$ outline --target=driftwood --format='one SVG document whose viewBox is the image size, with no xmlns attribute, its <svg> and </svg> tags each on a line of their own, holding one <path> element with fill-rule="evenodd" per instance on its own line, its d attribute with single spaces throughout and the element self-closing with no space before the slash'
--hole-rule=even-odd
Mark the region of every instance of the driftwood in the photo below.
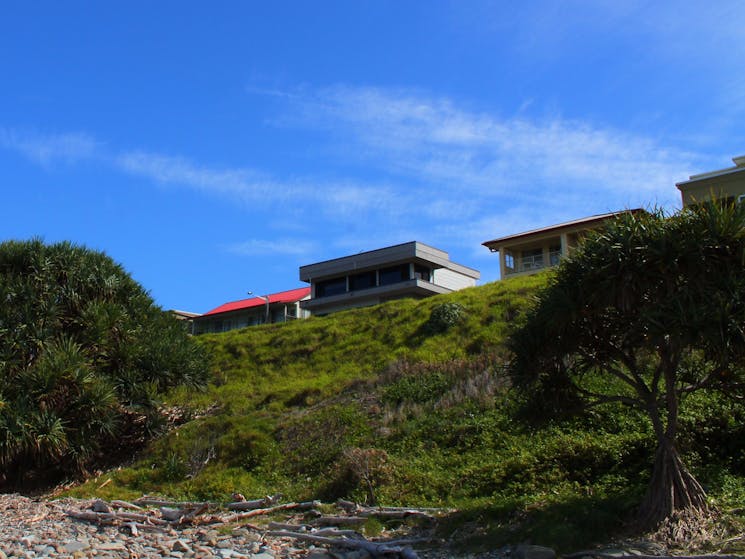
<svg viewBox="0 0 745 559">
<path fill-rule="evenodd" d="M 313 520 L 311 525 L 318 526 L 337 526 L 342 525 L 359 526 L 367 522 L 368 519 L 363 517 L 349 516 L 323 516 Z"/>
<path fill-rule="evenodd" d="M 267 526 L 268 530 L 273 531 L 287 531 L 295 533 L 311 533 L 317 536 L 334 536 L 338 537 L 359 538 L 363 537 L 359 532 L 352 530 L 345 530 L 332 527 L 319 529 L 315 529 L 306 524 L 294 524 L 275 522 L 270 522 Z"/>
<path fill-rule="evenodd" d="M 267 535 L 278 537 L 287 537 L 311 543 L 329 546 L 333 546 L 356 550 L 363 550 L 367 552 L 374 558 L 385 558 L 418 559 L 417 555 L 411 548 L 396 546 L 381 542 L 373 542 L 362 539 L 330 538 L 313 534 L 305 534 L 296 532 L 284 531 L 270 531 Z"/>
<path fill-rule="evenodd" d="M 400 519 L 413 517 L 422 518 L 429 520 L 434 520 L 433 516 L 420 510 L 412 509 L 387 510 L 375 509 L 369 509 L 367 510 L 362 510 L 357 512 L 357 515 L 364 517 L 373 517 L 383 519 Z"/>
<path fill-rule="evenodd" d="M 255 500 L 248 500 L 233 502 L 226 505 L 226 508 L 230 510 L 236 510 L 241 511 L 264 508 L 277 504 L 280 499 L 280 495 L 274 495 L 272 496 L 268 496 L 264 498 Z"/>
<path fill-rule="evenodd" d="M 144 524 L 167 525 L 169 522 L 160 518 L 137 513 L 117 512 L 112 512 L 76 511 L 69 509 L 64 512 L 70 517 L 98 524 L 114 524 L 118 521 L 130 521 L 139 522 Z"/>
<path fill-rule="evenodd" d="M 268 529 L 273 530 L 284 530 L 300 532 L 306 531 L 306 532 L 311 530 L 311 526 L 307 524 L 295 524 L 276 522 L 272 521 L 267 525 Z"/>
<path fill-rule="evenodd" d="M 379 512 L 392 513 L 397 512 L 415 514 L 429 513 L 446 512 L 451 512 L 455 509 L 440 508 L 432 507 L 417 508 L 405 507 L 394 507 L 378 506 L 372 507 L 364 506 L 348 500 L 339 499 L 335 503 L 337 507 L 349 513 L 369 513 L 375 511 Z"/>
<path fill-rule="evenodd" d="M 270 514 L 281 511 L 294 509 L 301 510 L 305 506 L 309 505 L 309 503 L 286 503 L 288 504 L 276 505 L 268 508 L 256 509 L 250 511 L 231 515 L 222 519 L 222 522 L 229 523 L 239 521 L 256 516 Z"/>
<path fill-rule="evenodd" d="M 117 508 L 121 508 L 133 510 L 143 510 L 143 508 L 139 506 L 129 502 L 120 500 L 112 500 L 110 503 L 111 506 Z"/>
<path fill-rule="evenodd" d="M 259 499 L 235 501 L 224 506 L 222 510 L 237 511 L 230 514 L 220 513 L 205 514 L 209 509 L 218 506 L 209 502 L 180 502 L 144 497 L 133 502 L 96 500 L 90 505 L 93 510 L 67 510 L 63 511 L 70 517 L 100 525 L 120 525 L 122 529 L 127 529 L 136 537 L 141 530 L 163 530 L 185 524 L 204 524 L 211 523 L 226 524 L 242 522 L 253 517 L 289 511 L 296 512 L 305 511 L 306 523 L 269 522 L 267 536 L 287 537 L 319 545 L 366 551 L 373 559 L 416 559 L 418 555 L 408 546 L 432 539 L 422 538 L 382 542 L 370 541 L 353 529 L 365 524 L 370 518 L 390 519 L 423 518 L 434 521 L 434 517 L 427 512 L 435 509 L 417 509 L 398 507 L 366 507 L 347 501 L 338 501 L 336 506 L 344 511 L 339 515 L 324 515 L 317 511 L 320 501 L 296 502 L 278 504 L 279 495 Z M 599 559 L 619 559 L 587 551 L 566 559 L 579 559 L 590 554 Z M 745 559 L 745 557 L 727 556 L 709 556 L 705 557 L 688 557 L 675 559 Z M 655 557 L 635 556 L 628 559 L 666 559 Z M 256 526 L 243 524 L 255 530 L 263 530 Z M 306 520 L 315 514 L 314 520 Z"/>
<path fill-rule="evenodd" d="M 217 507 L 218 503 L 204 502 L 180 502 L 153 498 L 148 496 L 144 496 L 134 501 L 134 505 L 143 506 L 147 506 L 181 508 L 193 508 L 205 505 Z"/>
</svg>

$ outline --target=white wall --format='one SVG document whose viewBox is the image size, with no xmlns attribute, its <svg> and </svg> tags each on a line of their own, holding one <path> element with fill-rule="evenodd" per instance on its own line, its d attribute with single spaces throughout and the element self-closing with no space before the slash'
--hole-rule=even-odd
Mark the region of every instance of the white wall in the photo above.
<svg viewBox="0 0 745 559">
<path fill-rule="evenodd" d="M 455 291 L 464 288 L 476 286 L 476 281 L 475 279 L 453 271 L 445 268 L 440 268 L 435 270 L 433 275 L 434 279 L 432 283 Z"/>
</svg>

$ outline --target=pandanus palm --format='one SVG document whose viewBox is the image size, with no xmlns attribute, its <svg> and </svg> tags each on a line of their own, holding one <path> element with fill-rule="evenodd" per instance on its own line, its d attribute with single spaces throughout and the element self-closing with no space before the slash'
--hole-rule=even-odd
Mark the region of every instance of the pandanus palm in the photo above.
<svg viewBox="0 0 745 559">
<path fill-rule="evenodd" d="M 80 471 L 95 463 L 95 454 L 103 444 L 111 444 L 135 408 L 152 416 L 155 402 L 152 397 L 144 401 L 139 396 L 143 386 L 154 386 L 158 392 L 179 384 L 202 385 L 206 379 L 204 355 L 174 319 L 159 309 L 139 284 L 105 254 L 67 243 L 47 245 L 39 240 L 0 243 L 0 473 L 7 483 L 18 483 L 24 475 L 32 472 L 42 479 L 52 472 L 56 474 Z"/>
<path fill-rule="evenodd" d="M 705 511 L 708 502 L 703 488 L 686 467 L 678 451 L 679 417 L 682 396 L 701 389 L 722 389 L 732 394 L 741 391 L 743 356 L 745 352 L 745 206 L 718 202 L 695 206 L 667 218 L 660 212 L 622 216 L 600 233 L 588 238 L 572 257 L 563 262 L 547 288 L 541 293 L 524 326 L 509 340 L 514 354 L 512 368 L 515 379 L 527 386 L 552 382 L 585 399 L 587 403 L 619 402 L 637 409 L 651 421 L 657 444 L 651 481 L 639 514 L 643 526 L 654 526 L 677 511 Z M 583 382 L 587 375 L 605 375 L 609 382 L 603 388 Z"/>
</svg>

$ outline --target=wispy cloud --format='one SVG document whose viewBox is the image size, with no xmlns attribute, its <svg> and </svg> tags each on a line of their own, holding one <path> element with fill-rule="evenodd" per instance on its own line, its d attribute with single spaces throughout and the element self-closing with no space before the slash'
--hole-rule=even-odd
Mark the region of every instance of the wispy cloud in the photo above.
<svg viewBox="0 0 745 559">
<path fill-rule="evenodd" d="M 210 193 L 232 196 L 244 201 L 259 200 L 268 196 L 292 195 L 292 188 L 286 185 L 280 188 L 271 180 L 264 175 L 250 169 L 240 168 L 216 169 L 197 164 L 183 157 L 176 157 L 142 151 L 132 151 L 119 154 L 113 160 L 116 166 L 127 173 L 144 177 L 162 184 L 184 186 Z"/>
<path fill-rule="evenodd" d="M 494 115 L 462 108 L 450 99 L 427 96 L 418 92 L 375 88 L 353 88 L 341 86 L 324 90 L 302 100 L 282 121 L 282 125 L 324 128 L 345 157 L 363 159 L 365 164 L 406 180 L 434 197 L 435 207 L 447 199 L 468 196 L 481 200 L 545 200 L 553 188 L 567 197 L 597 196 L 600 192 L 615 205 L 646 202 L 673 203 L 676 197 L 673 185 L 697 167 L 697 155 L 664 144 L 657 139 L 592 123 L 566 119 L 559 116 L 531 120 L 522 116 L 501 118 Z"/>
<path fill-rule="evenodd" d="M 174 188 L 184 188 L 237 201 L 250 210 L 265 211 L 279 219 L 291 219 L 298 238 L 321 225 L 341 243 L 381 242 L 384 237 L 396 242 L 420 238 L 452 245 L 465 244 L 510 230 L 545 225 L 583 215 L 648 204 L 675 205 L 678 198 L 674 183 L 703 168 L 699 156 L 665 144 L 662 140 L 594 123 L 556 117 L 530 118 L 522 112 L 508 117 L 477 110 L 461 102 L 413 90 L 341 86 L 311 91 L 306 88 L 288 95 L 276 95 L 282 102 L 282 126 L 309 128 L 320 134 L 319 144 L 326 150 L 318 162 L 328 161 L 330 171 L 323 175 L 244 167 L 218 167 L 184 157 L 140 150 L 105 150 L 88 134 L 28 135 L 0 128 L 0 146 L 17 151 L 41 164 L 94 158 L 121 172 Z M 306 241 L 254 239 L 224 247 L 237 254 L 306 254 L 317 248 Z M 349 171 L 345 177 L 332 174 L 341 160 Z"/>
<path fill-rule="evenodd" d="M 121 153 L 113 159 L 117 167 L 130 174 L 141 176 L 162 184 L 193 189 L 209 194 L 221 195 L 245 203 L 258 210 L 281 208 L 285 212 L 300 208 L 334 219 L 358 219 L 360 215 L 375 213 L 398 215 L 410 200 L 396 189 L 384 184 L 372 184 L 363 180 L 347 179 L 316 179 L 312 177 L 295 178 L 280 176 L 274 176 L 248 168 L 214 168 L 197 164 L 185 158 L 140 151 Z"/>
<path fill-rule="evenodd" d="M 224 245 L 223 250 L 230 253 L 245 256 L 280 255 L 293 256 L 301 256 L 312 253 L 317 249 L 316 244 L 305 239 L 284 238 L 271 240 L 263 239 L 251 239 L 246 241 Z"/>
<path fill-rule="evenodd" d="M 15 150 L 36 163 L 46 166 L 57 162 L 72 163 L 93 157 L 101 145 L 90 135 L 83 133 L 67 133 L 57 134 L 49 133 L 45 134 L 37 132 L 14 129 L 0 128 L 0 144 L 3 148 Z"/>
</svg>

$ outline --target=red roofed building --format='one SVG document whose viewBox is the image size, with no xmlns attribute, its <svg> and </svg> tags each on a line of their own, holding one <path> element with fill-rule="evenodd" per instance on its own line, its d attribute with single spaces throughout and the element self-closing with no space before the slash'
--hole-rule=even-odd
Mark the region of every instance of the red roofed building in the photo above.
<svg viewBox="0 0 745 559">
<path fill-rule="evenodd" d="M 308 299 L 310 295 L 310 286 L 277 293 L 229 302 L 215 308 L 193 319 L 194 329 L 194 334 L 222 332 L 259 324 L 284 322 L 309 316 L 309 312 L 300 308 L 300 301 Z"/>
</svg>

